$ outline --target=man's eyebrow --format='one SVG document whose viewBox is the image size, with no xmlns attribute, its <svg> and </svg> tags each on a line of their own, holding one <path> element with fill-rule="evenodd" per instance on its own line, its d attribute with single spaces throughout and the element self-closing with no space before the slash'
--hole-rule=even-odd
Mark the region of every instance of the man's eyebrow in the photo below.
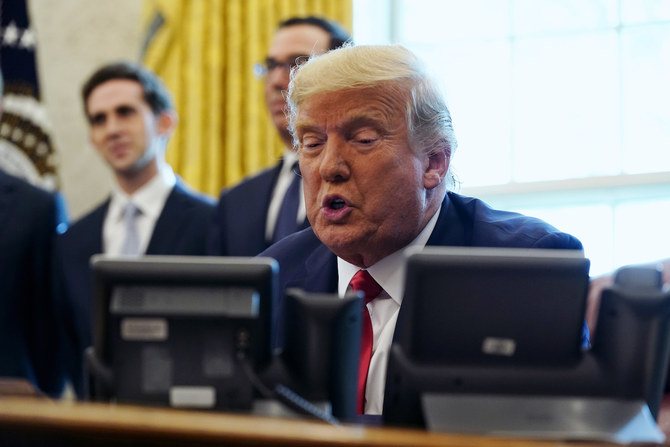
<svg viewBox="0 0 670 447">
<path fill-rule="evenodd" d="M 133 106 L 135 105 L 127 104 L 121 104 L 114 108 L 114 110 L 115 112 L 131 110 L 137 110 L 137 107 Z"/>
<path fill-rule="evenodd" d="M 373 114 L 367 114 L 365 115 L 353 116 L 351 117 L 341 124 L 340 128 L 344 130 L 351 130 L 362 127 L 372 127 L 378 129 L 382 128 L 381 121 Z"/>
<path fill-rule="evenodd" d="M 300 122 L 300 121 L 295 124 L 295 129 L 296 133 L 300 133 L 303 134 L 309 132 L 323 133 L 323 128 L 320 126 L 313 124 L 309 122 Z"/>
<path fill-rule="evenodd" d="M 105 113 L 103 112 L 96 112 L 92 113 L 88 113 L 87 115 L 89 122 L 92 122 L 94 120 L 101 118 L 105 116 Z"/>
<path fill-rule="evenodd" d="M 382 121 L 373 114 L 368 114 L 364 115 L 359 115 L 348 118 L 337 127 L 338 131 L 346 133 L 364 127 L 370 127 L 382 132 L 386 131 L 385 126 L 382 125 Z M 309 122 L 302 122 L 298 121 L 295 126 L 296 133 L 303 134 L 310 132 L 322 133 L 324 132 L 323 127 Z"/>
</svg>

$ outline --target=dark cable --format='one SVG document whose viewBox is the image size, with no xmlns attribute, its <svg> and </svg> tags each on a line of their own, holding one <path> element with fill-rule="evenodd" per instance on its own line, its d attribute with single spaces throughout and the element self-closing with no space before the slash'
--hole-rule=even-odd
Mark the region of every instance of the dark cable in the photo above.
<svg viewBox="0 0 670 447">
<path fill-rule="evenodd" d="M 260 393 L 263 398 L 277 400 L 292 410 L 300 414 L 310 416 L 336 426 L 340 425 L 339 421 L 329 413 L 319 408 L 284 385 L 279 384 L 272 390 L 266 386 L 256 374 L 243 352 L 238 352 L 238 359 L 243 371 L 254 388 Z"/>
<path fill-rule="evenodd" d="M 276 397 L 274 392 L 264 384 L 256 374 L 247 358 L 243 352 L 239 351 L 237 354 L 238 360 L 241 366 L 243 371 L 254 388 L 260 393 L 263 398 L 270 399 L 275 399 Z"/>
<path fill-rule="evenodd" d="M 274 390 L 279 401 L 283 403 L 293 410 L 303 414 L 309 415 L 336 426 L 340 424 L 339 421 L 330 414 L 311 403 L 284 385 L 278 384 Z"/>
</svg>

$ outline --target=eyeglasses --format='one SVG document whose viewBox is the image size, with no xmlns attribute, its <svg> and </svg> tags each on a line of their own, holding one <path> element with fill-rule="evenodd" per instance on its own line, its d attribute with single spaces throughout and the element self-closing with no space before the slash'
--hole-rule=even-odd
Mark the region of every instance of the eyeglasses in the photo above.
<svg viewBox="0 0 670 447">
<path fill-rule="evenodd" d="M 288 57 L 286 61 L 282 62 L 270 57 L 266 58 L 264 62 L 254 64 L 253 71 L 257 78 L 262 78 L 277 68 L 281 68 L 289 73 L 294 68 L 304 63 L 309 59 L 309 55 L 296 54 Z"/>
</svg>

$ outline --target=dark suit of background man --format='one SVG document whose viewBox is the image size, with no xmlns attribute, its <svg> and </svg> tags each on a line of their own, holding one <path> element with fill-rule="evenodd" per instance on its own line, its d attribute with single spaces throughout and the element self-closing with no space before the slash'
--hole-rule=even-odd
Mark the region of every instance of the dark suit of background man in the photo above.
<svg viewBox="0 0 670 447">
<path fill-rule="evenodd" d="M 214 255 L 241 256 L 254 256 L 285 235 L 308 226 L 298 178 L 296 185 L 297 208 L 289 212 L 289 220 L 293 214 L 294 225 L 275 233 L 279 214 L 286 193 L 296 175 L 297 154 L 293 150 L 292 138 L 288 129 L 288 123 L 284 113 L 285 105 L 285 95 L 288 89 L 290 69 L 296 65 L 296 60 L 306 59 L 311 54 L 318 54 L 338 47 L 350 40 L 350 36 L 337 24 L 318 17 L 292 18 L 280 23 L 263 64 L 257 64 L 255 72 L 265 77 L 265 95 L 266 105 L 272 120 L 286 148 L 281 161 L 274 166 L 242 182 L 231 189 L 224 190 L 221 194 L 211 234 L 210 253 Z"/>
<path fill-rule="evenodd" d="M 65 206 L 60 196 L 43 190 L 0 170 L 0 377 L 26 378 L 40 391 L 56 397 L 61 393 L 63 383 L 62 367 L 60 363 L 57 333 L 57 322 L 52 292 L 52 247 L 57 231 L 64 231 L 67 224 Z M 0 97 L 3 83 L 0 75 Z M 2 104 L 0 100 L 0 116 L 2 112 Z"/>
<path fill-rule="evenodd" d="M 438 87 L 425 73 L 416 57 L 402 46 L 351 46 L 312 58 L 295 73 L 289 92 L 290 126 L 298 147 L 307 214 L 311 227 L 287 237 L 260 254 L 277 259 L 280 265 L 280 287 L 298 287 L 311 292 L 345 294 L 353 277 L 370 275 L 383 290 L 367 307 L 370 314 L 373 340 L 369 368 L 363 368 L 359 385 L 360 412 L 379 415 L 382 411 L 387 358 L 401 305 L 403 286 L 403 249 L 409 246 L 474 246 L 583 249 L 579 241 L 540 220 L 509 212 L 494 210 L 479 200 L 448 192 L 448 184 L 453 183 L 449 170 L 452 153 L 456 146 L 450 114 Z"/>
<path fill-rule="evenodd" d="M 52 246 L 57 231 L 64 231 L 66 224 L 66 216 L 64 204 L 59 196 L 43 190 L 0 170 L 0 272 L 0 373 L 0 377 L 19 377 L 28 379 L 35 387 L 52 396 L 59 396 L 63 385 L 63 376 L 58 353 L 57 321 L 52 293 Z"/>
<path fill-rule="evenodd" d="M 58 249 L 65 309 L 71 309 L 71 323 L 65 336 L 67 344 L 73 348 L 68 354 L 69 373 L 77 394 L 82 392 L 82 352 L 91 344 L 92 328 L 92 292 L 90 258 L 95 253 L 136 255 L 145 254 L 205 255 L 208 226 L 214 209 L 212 204 L 191 192 L 178 180 L 164 158 L 167 141 L 177 122 L 177 117 L 169 94 L 160 80 L 155 74 L 133 63 L 122 62 L 105 66 L 93 73 L 82 89 L 84 108 L 90 127 L 90 140 L 113 172 L 115 184 L 111 197 L 75 223 L 58 241 Z"/>
</svg>

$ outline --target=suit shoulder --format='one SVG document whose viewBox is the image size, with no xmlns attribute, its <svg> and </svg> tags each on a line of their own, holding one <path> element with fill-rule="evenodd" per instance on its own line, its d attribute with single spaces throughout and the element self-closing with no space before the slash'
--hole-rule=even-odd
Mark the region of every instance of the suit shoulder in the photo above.
<svg viewBox="0 0 670 447">
<path fill-rule="evenodd" d="M 53 227 L 59 232 L 64 231 L 67 226 L 67 212 L 65 202 L 62 195 L 58 192 L 50 191 L 34 185 L 25 180 L 10 175 L 0 171 L 0 199 L 8 199 L 12 204 L 12 212 L 18 221 L 38 227 L 49 228 Z"/>
<path fill-rule="evenodd" d="M 260 190 L 266 189 L 270 190 L 274 184 L 279 173 L 281 165 L 278 163 L 251 176 L 247 177 L 237 184 L 229 188 L 224 189 L 221 193 L 221 200 L 230 197 L 246 196 L 250 194 L 255 195 Z"/>
<path fill-rule="evenodd" d="M 270 257 L 278 260 L 281 264 L 284 260 L 295 259 L 304 259 L 310 254 L 321 247 L 324 247 L 323 243 L 314 235 L 313 228 L 309 227 L 300 231 L 290 235 L 276 243 L 272 245 L 257 256 Z"/>
<path fill-rule="evenodd" d="M 529 248 L 536 248 L 583 249 L 581 242 L 573 236 L 563 232 L 541 219 L 510 211 L 495 209 L 480 199 L 462 196 L 450 193 L 449 197 L 451 204 L 472 221 L 472 237 L 475 245 Z"/>
<path fill-rule="evenodd" d="M 213 211 L 215 204 L 214 199 L 211 197 L 198 191 L 192 189 L 179 184 L 176 184 L 171 196 L 180 202 L 203 212 L 209 212 Z M 167 200 L 170 201 L 170 196 Z"/>
<path fill-rule="evenodd" d="M 70 225 L 68 229 L 62 236 L 69 237 L 82 233 L 89 233 L 91 229 L 100 226 L 100 231 L 103 231 L 101 226 L 109 205 L 109 200 L 106 200 L 87 213 L 77 219 Z"/>
<path fill-rule="evenodd" d="M 3 172 L 0 178 L 0 188 L 7 192 L 13 192 L 32 201 L 36 201 L 40 203 L 53 203 L 57 194 L 34 185 L 22 179 Z"/>
</svg>

